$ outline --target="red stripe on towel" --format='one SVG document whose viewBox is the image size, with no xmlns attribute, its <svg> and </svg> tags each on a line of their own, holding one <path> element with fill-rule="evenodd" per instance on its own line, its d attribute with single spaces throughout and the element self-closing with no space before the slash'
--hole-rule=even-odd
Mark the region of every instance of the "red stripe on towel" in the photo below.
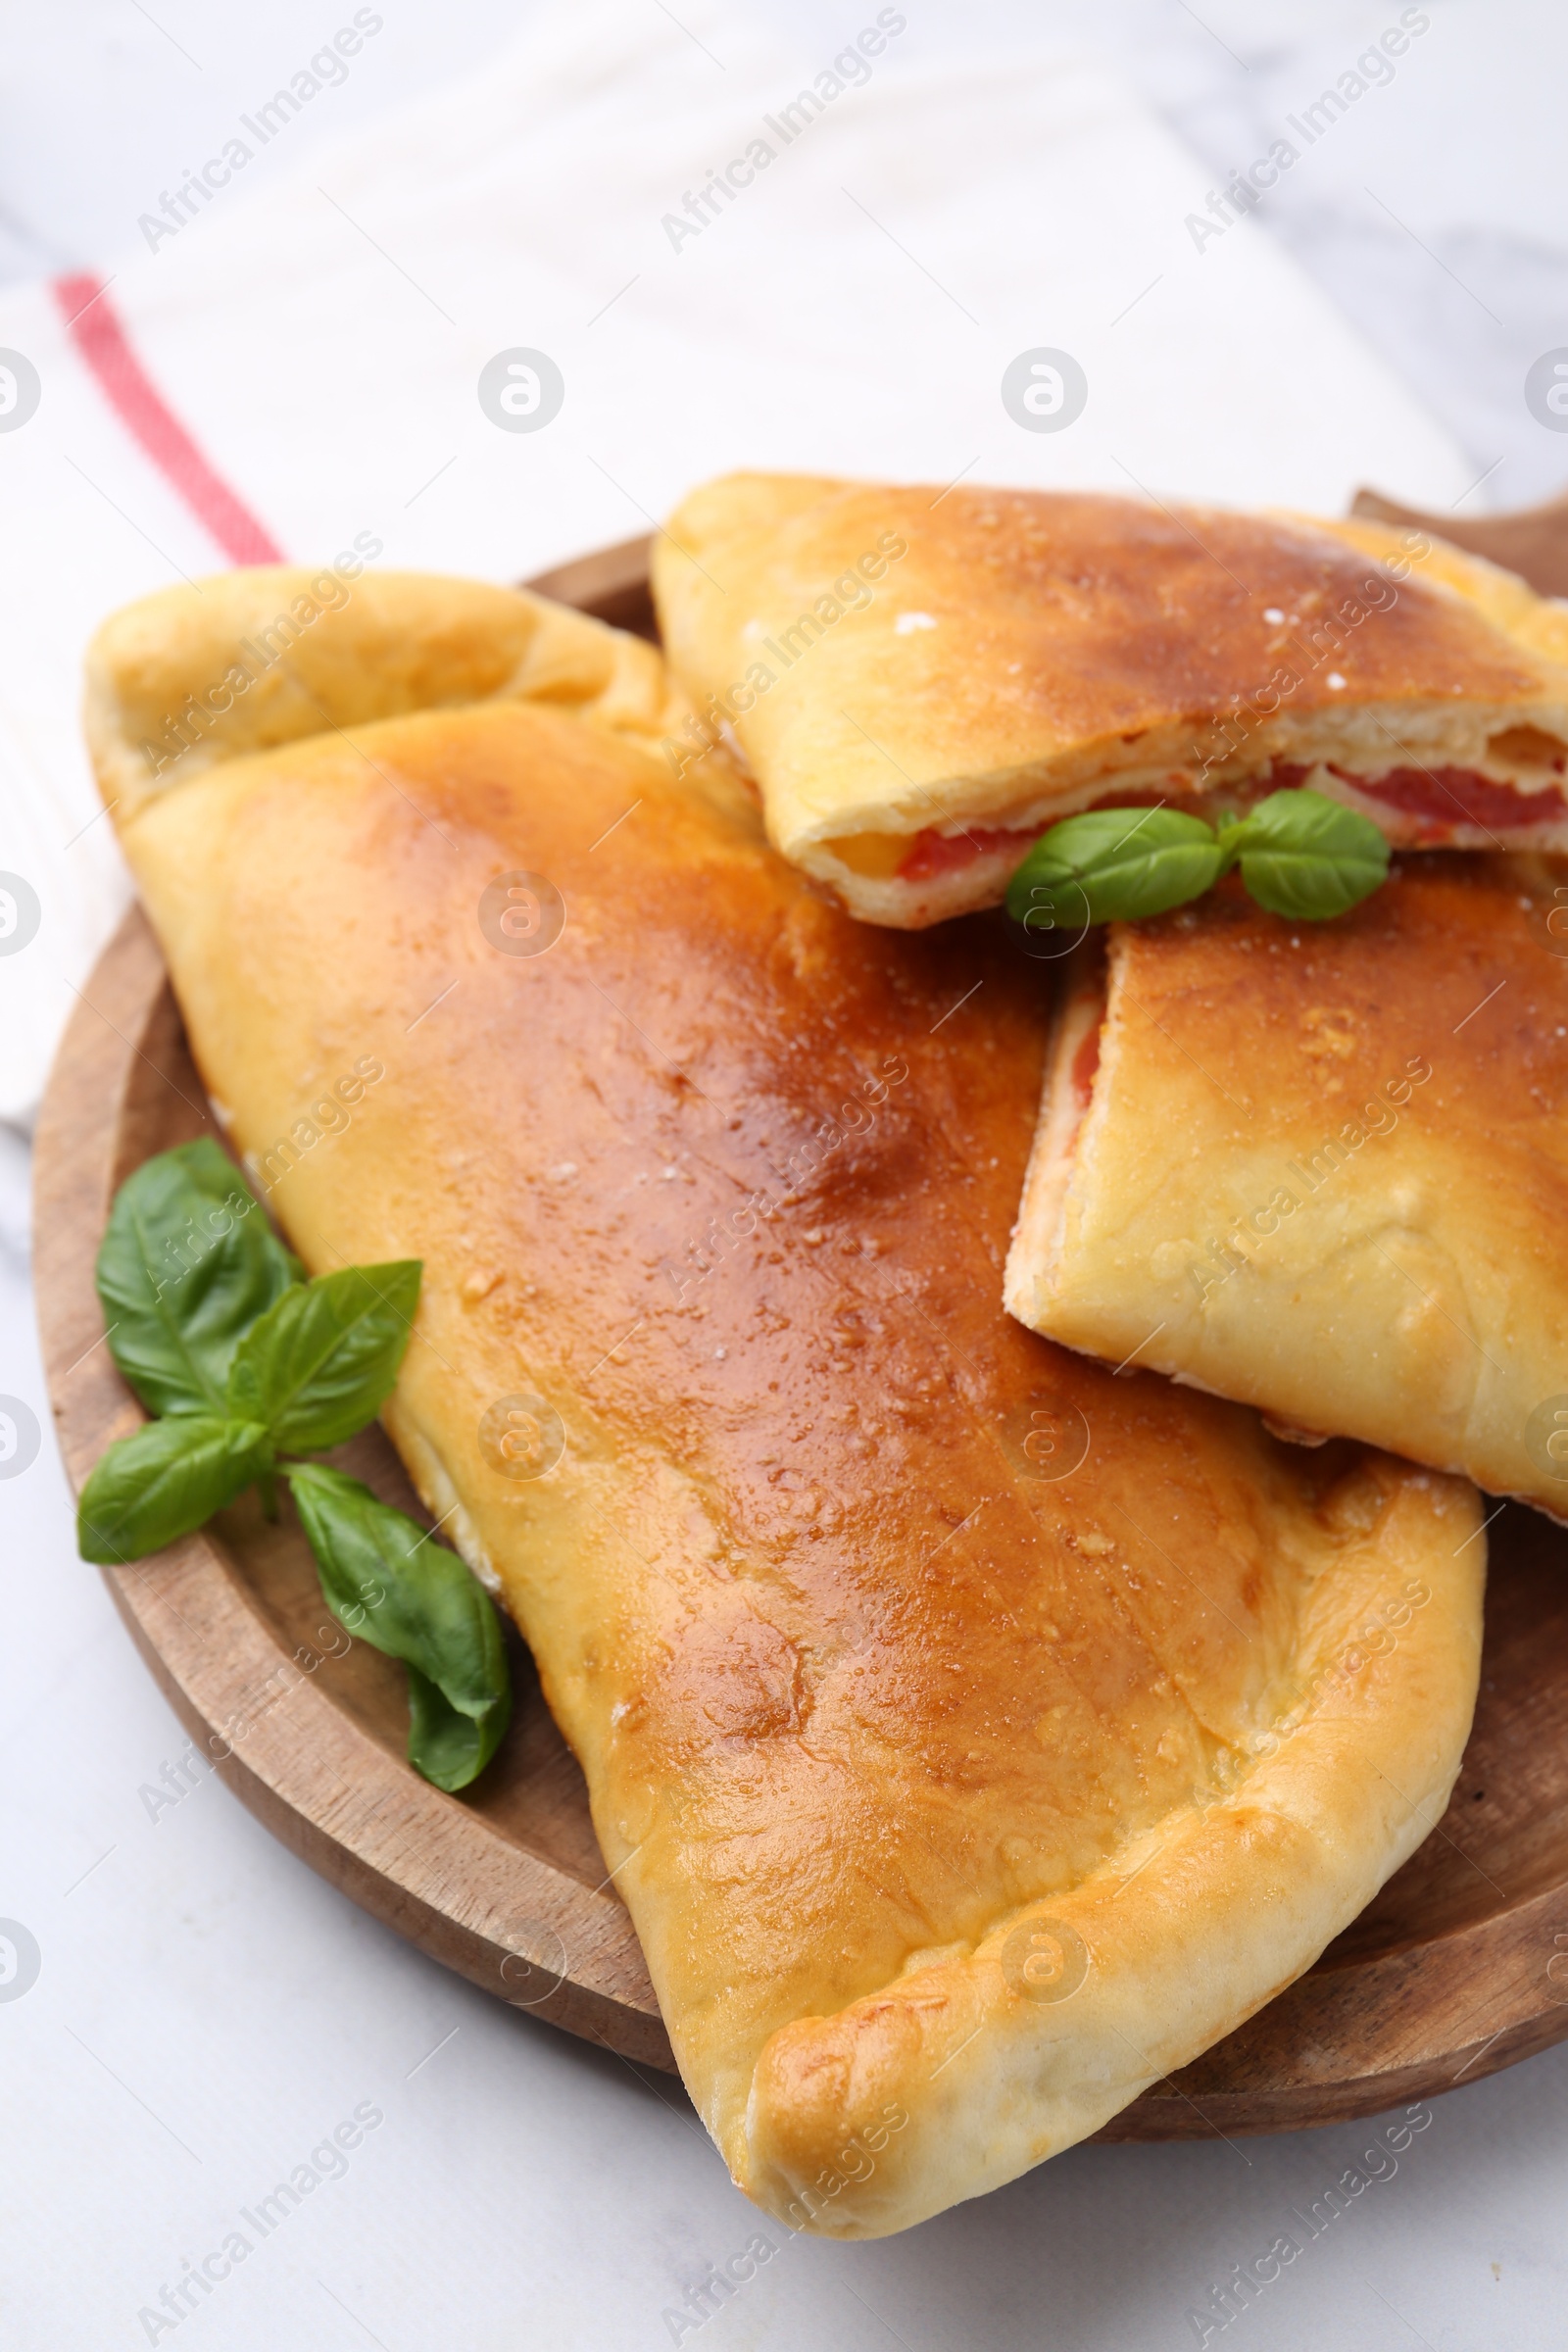
<svg viewBox="0 0 1568 2352">
<path fill-rule="evenodd" d="M 236 564 L 273 564 L 285 562 L 282 550 L 219 474 L 163 397 L 135 354 L 100 279 L 89 273 L 74 273 L 55 279 L 52 289 L 74 344 L 114 411 L 147 456 L 230 561 Z"/>
</svg>

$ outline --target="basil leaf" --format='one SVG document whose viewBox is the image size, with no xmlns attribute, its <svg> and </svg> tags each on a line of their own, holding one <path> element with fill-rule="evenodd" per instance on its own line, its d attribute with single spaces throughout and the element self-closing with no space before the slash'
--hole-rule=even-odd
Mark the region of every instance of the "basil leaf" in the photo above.
<svg viewBox="0 0 1568 2352">
<path fill-rule="evenodd" d="M 342 1443 L 371 1420 L 393 1388 L 411 1333 L 420 1286 L 421 1260 L 405 1260 L 368 1267 L 346 1267 L 284 1294 L 253 1327 L 238 1348 L 228 1382 L 228 1411 L 265 1422 L 280 1450 L 318 1452 Z"/>
<path fill-rule="evenodd" d="M 452 1793 L 469 1785 L 491 1758 L 510 1718 L 510 1689 L 505 1702 L 476 1717 L 458 1711 L 447 1699 L 440 1688 L 410 1661 L 406 1667 L 410 1707 L 409 1759 L 424 1779 Z"/>
<path fill-rule="evenodd" d="M 1265 907 L 1290 919 L 1326 920 L 1346 911 L 1375 891 L 1386 879 L 1390 861 L 1390 844 L 1366 816 L 1311 789 L 1298 787 L 1276 792 L 1258 804 L 1243 821 L 1236 844 L 1243 882 L 1250 895 Z"/>
<path fill-rule="evenodd" d="M 511 1689 L 505 1648 L 495 1605 L 457 1554 L 437 1543 L 409 1516 L 382 1502 L 366 1486 L 326 1465 L 288 1465 L 284 1471 L 317 1560 L 324 1598 L 346 1628 L 410 1666 L 410 1760 L 429 1781 L 450 1791 L 467 1786 L 493 1754 L 511 1715 Z"/>
<path fill-rule="evenodd" d="M 1195 815 L 1171 808 L 1090 810 L 1063 820 L 1039 839 L 1011 877 L 1006 896 L 1007 911 L 1028 929 L 1070 928 L 1116 919 L 1134 919 L 1166 911 L 1207 891 L 1223 868 L 1224 855 L 1211 829 Z"/>
<path fill-rule="evenodd" d="M 122 1563 L 145 1556 L 195 1529 L 271 1468 L 266 1430 L 255 1423 L 203 1414 L 184 1413 L 154 1421 L 110 1447 L 93 1468 L 78 1501 L 77 1536 L 81 1557 L 96 1564 Z"/>
<path fill-rule="evenodd" d="M 298 1263 L 277 1240 L 238 1170 L 212 1139 L 203 1139 L 157 1155 L 140 1166 L 119 1189 L 97 1257 L 96 1277 L 114 1360 L 138 1398 L 152 1413 L 223 1413 L 229 1366 L 239 1340 L 249 1324 L 302 1277 Z"/>
</svg>

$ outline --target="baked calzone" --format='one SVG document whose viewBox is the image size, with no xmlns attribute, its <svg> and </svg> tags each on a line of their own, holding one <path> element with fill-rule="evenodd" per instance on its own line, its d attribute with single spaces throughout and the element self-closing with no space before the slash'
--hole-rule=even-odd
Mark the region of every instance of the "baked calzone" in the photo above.
<svg viewBox="0 0 1568 2352">
<path fill-rule="evenodd" d="M 637 637 L 531 593 L 475 581 L 389 571 L 345 570 L 342 558 L 333 568 L 253 567 L 155 594 L 116 613 L 99 629 L 87 658 L 85 729 L 101 789 L 122 824 L 149 799 L 213 764 L 307 736 L 411 711 L 519 698 L 563 709 L 601 731 L 657 746 L 682 727 L 689 712 L 657 649 Z"/>
<path fill-rule="evenodd" d="M 921 938 L 857 925 L 769 851 L 744 798 L 693 794 L 641 740 L 522 697 L 412 712 L 406 699 L 466 602 L 445 582 L 403 581 L 398 638 L 338 681 L 360 723 L 318 729 L 297 700 L 295 739 L 215 760 L 116 814 L 215 1105 L 309 1268 L 416 1255 L 425 1267 L 416 1329 L 386 1422 L 433 1514 L 516 1619 L 587 1782 L 605 1861 L 635 1921 L 687 2085 L 740 2185 L 789 2226 L 851 2238 L 889 2232 L 1004 2180 L 1072 2142 L 1247 2017 L 1310 1963 L 1435 1824 L 1458 1765 L 1476 1689 L 1484 1546 L 1473 1489 L 1349 1446 L 1311 1453 L 1275 1443 L 1253 1414 L 1135 1372 L 1122 1379 L 1025 1331 L 1001 1308 L 1002 1258 L 1025 1164 L 1047 1033 L 1037 973 L 989 915 Z M 225 656 L 205 626 L 185 651 L 187 604 L 163 600 L 111 625 L 94 658 L 94 734 L 111 791 L 142 729 L 141 678 L 195 692 Z M 384 1068 L 346 1125 L 314 1137 L 309 1105 L 368 1054 Z M 398 715 L 372 715 L 381 663 Z M 476 675 L 509 677 L 510 642 Z"/>
<path fill-rule="evenodd" d="M 1060 1003 L 1036 1144 L 1007 1267 L 1006 1302 L 1030 1326 L 1117 1362 L 1127 1357 L 1261 1409 L 1298 1433 L 1351 1435 L 1568 1517 L 1568 1288 L 1560 1238 L 1568 1227 L 1568 889 L 1542 859 L 1418 857 L 1396 861 L 1383 890 L 1333 923 L 1292 923 L 1258 908 L 1232 880 L 1198 905 L 1152 922 L 1111 926 L 1103 949 L 1084 944 Z"/>
<path fill-rule="evenodd" d="M 669 740 L 672 764 L 693 767 L 715 740 L 738 748 L 757 777 L 773 844 L 867 921 L 909 927 L 997 902 L 1033 838 L 1083 808 L 1159 803 L 1235 811 L 1271 790 L 1304 782 L 1366 812 L 1396 846 L 1568 848 L 1568 605 L 1542 600 L 1510 574 L 1416 532 L 1285 515 L 1254 515 L 1089 493 L 870 485 L 817 478 L 740 473 L 690 495 L 653 545 L 655 595 L 669 660 L 695 707 Z"/>
</svg>

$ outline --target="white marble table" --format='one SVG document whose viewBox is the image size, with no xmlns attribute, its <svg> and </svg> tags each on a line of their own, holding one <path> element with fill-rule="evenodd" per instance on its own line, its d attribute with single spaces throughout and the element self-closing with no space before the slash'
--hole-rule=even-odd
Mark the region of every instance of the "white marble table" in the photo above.
<svg viewBox="0 0 1568 2352">
<path fill-rule="evenodd" d="M 4 1791 L 0 1914 L 25 1923 L 41 1953 L 36 1983 L 0 2006 L 8 2176 L 0 2236 L 2 2340 L 17 2352 L 93 2352 L 170 2338 L 229 2352 L 621 2347 L 701 2341 L 705 2352 L 824 2352 L 901 2344 L 910 2352 L 1151 2352 L 1201 2340 L 1189 2312 L 1283 2234 L 1370 2145 L 1371 2126 L 1229 2145 L 1079 2149 L 1011 2188 L 879 2246 L 793 2242 L 698 2326 L 675 2317 L 707 2270 L 744 2247 L 755 2225 L 677 2090 L 493 2003 L 374 1926 L 270 1838 L 217 1783 L 180 1775 L 181 1738 L 91 1571 L 75 1561 L 65 1483 L 48 1445 L 25 1475 L 0 1483 L 0 1740 Z M 1520 385 L 1530 360 L 1568 338 L 1568 272 L 1557 128 L 1568 23 L 1542 0 L 1433 0 L 1396 70 L 1302 149 L 1244 229 L 1280 236 L 1467 447 L 1478 478 L 1469 511 L 1544 496 L 1568 479 L 1568 442 L 1529 415 Z M 1434 2102 L 1430 2123 L 1222 2334 L 1258 2352 L 1537 2351 L 1565 2342 L 1568 2049 Z M 332 25 L 298 0 L 215 25 L 193 0 L 86 0 L 53 15 L 6 2 L 0 27 L 0 276 L 96 259 L 218 123 L 318 44 Z M 1096 12 L 1096 35 L 1224 184 L 1333 86 L 1402 11 L 1274 0 L 1120 0 Z M 501 0 L 456 0 L 404 23 L 335 96 L 338 128 L 481 62 L 520 13 Z M 25 1288 L 24 1141 L 0 1133 L 0 1391 L 43 1404 Z M 1048 20 L 1082 32 L 1083 11 L 911 5 L 910 41 L 937 55 Z M 312 2185 L 263 2232 L 256 2203 L 304 2166 Z M 841 12 L 779 6 L 779 17 L 831 40 Z"/>
</svg>

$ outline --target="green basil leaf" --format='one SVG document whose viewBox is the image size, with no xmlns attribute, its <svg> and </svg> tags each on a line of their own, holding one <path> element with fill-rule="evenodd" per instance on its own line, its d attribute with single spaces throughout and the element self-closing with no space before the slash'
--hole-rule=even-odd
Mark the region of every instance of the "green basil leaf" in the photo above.
<svg viewBox="0 0 1568 2352">
<path fill-rule="evenodd" d="M 111 1446 L 96 1464 L 83 1489 L 78 1505 L 77 1532 L 81 1557 L 96 1564 L 122 1563 L 145 1556 L 194 1530 L 270 1469 L 271 1456 L 265 1429 L 255 1423 L 203 1414 L 184 1413 L 154 1421 Z"/>
<path fill-rule="evenodd" d="M 1390 861 L 1390 844 L 1366 816 L 1307 787 L 1278 791 L 1259 803 L 1243 821 L 1237 842 L 1242 880 L 1250 895 L 1264 907 L 1291 919 L 1325 920 L 1343 913 L 1375 891 L 1386 879 Z"/>
<path fill-rule="evenodd" d="M 1087 924 L 1155 915 L 1197 897 L 1211 887 L 1225 860 L 1212 830 L 1198 816 L 1171 808 L 1087 810 L 1053 827 L 1034 846 L 1011 877 L 1006 896 L 1007 911 L 1029 930 L 1077 929 Z"/>
<path fill-rule="evenodd" d="M 237 1343 L 250 1324 L 302 1277 L 298 1263 L 277 1240 L 236 1167 L 210 1138 L 158 1154 L 138 1168 L 118 1190 L 95 1271 L 112 1353 L 126 1382 L 149 1411 L 168 1414 L 224 1413 L 227 1377 Z"/>
<path fill-rule="evenodd" d="M 410 1666 L 410 1762 L 436 1785 L 451 1791 L 467 1786 L 493 1754 L 511 1715 L 511 1692 L 505 1646 L 495 1606 L 462 1560 L 405 1514 L 380 1501 L 365 1485 L 323 1464 L 288 1465 L 284 1471 L 318 1566 L 323 1595 L 346 1629 Z"/>
<path fill-rule="evenodd" d="M 322 1451 L 342 1443 L 371 1420 L 394 1386 L 411 1332 L 419 1293 L 421 1260 L 341 1269 L 287 1293 L 252 1327 L 237 1350 L 230 1375 L 227 1399 L 229 1412 L 265 1422 L 279 1449 L 297 1452 Z"/>
<path fill-rule="evenodd" d="M 409 1759 L 423 1777 L 450 1793 L 470 1784 L 491 1758 L 510 1718 L 510 1696 L 477 1718 L 454 1708 L 439 1687 L 411 1662 L 406 1665 L 410 1709 Z"/>
</svg>

